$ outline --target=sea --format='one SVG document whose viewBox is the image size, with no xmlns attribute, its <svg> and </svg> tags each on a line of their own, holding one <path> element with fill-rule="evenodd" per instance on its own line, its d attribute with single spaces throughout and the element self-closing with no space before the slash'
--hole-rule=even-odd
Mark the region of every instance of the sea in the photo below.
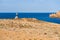
<svg viewBox="0 0 60 40">
<path fill-rule="evenodd" d="M 60 18 L 51 18 L 48 16 L 52 13 L 18 13 L 18 17 L 21 18 L 35 18 L 39 20 L 43 20 L 43 21 L 56 23 L 60 24 Z M 0 13 L 0 19 L 11 19 L 15 18 L 16 14 L 17 13 Z"/>
</svg>

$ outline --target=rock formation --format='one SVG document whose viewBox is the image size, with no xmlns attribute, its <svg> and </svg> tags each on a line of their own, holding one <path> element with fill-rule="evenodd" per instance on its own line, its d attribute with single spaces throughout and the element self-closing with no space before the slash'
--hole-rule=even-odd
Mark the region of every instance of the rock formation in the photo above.
<svg viewBox="0 0 60 40">
<path fill-rule="evenodd" d="M 60 18 L 60 11 L 56 12 L 56 14 L 50 14 L 50 17 L 53 18 Z"/>
<path fill-rule="evenodd" d="M 43 21 L 35 19 L 36 18 L 21 18 L 16 20 L 14 19 L 0 19 L 0 40 L 60 40 L 60 24 L 59 24 L 48 22 Z"/>
</svg>

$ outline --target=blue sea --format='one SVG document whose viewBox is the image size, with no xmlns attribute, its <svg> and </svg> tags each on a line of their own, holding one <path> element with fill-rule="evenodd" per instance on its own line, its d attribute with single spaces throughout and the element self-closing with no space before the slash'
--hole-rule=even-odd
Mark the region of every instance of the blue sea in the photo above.
<svg viewBox="0 0 60 40">
<path fill-rule="evenodd" d="M 19 13 L 18 16 L 20 18 L 36 18 L 36 19 L 45 21 L 50 22 L 56 23 L 60 24 L 60 18 L 51 18 L 48 16 L 52 13 Z M 10 17 L 10 19 L 15 17 L 17 15 L 14 13 L 0 13 L 0 19 L 6 19 L 4 18 L 9 19 Z"/>
</svg>

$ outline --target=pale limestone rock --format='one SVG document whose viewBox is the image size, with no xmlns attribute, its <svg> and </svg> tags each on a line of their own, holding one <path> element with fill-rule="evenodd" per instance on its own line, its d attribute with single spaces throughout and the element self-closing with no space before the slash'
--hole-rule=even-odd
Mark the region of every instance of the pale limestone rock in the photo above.
<svg viewBox="0 0 60 40">
<path fill-rule="evenodd" d="M 60 17 L 60 12 L 59 10 L 56 14 L 58 17 L 59 19 Z"/>
<path fill-rule="evenodd" d="M 51 14 L 50 17 L 53 18 L 57 18 L 57 15 L 55 14 Z"/>
<path fill-rule="evenodd" d="M 60 11 L 56 12 L 56 14 L 50 14 L 50 17 L 53 18 L 60 18 Z"/>
</svg>

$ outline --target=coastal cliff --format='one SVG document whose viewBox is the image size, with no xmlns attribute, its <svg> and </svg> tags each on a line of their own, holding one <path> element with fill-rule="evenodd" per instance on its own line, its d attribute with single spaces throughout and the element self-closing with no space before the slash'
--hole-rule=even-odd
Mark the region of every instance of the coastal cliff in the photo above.
<svg viewBox="0 0 60 40">
<path fill-rule="evenodd" d="M 22 18 L 18 19 L 0 19 L 0 40 L 60 40 L 60 24 L 55 23 L 47 22 L 33 18 Z"/>
</svg>

